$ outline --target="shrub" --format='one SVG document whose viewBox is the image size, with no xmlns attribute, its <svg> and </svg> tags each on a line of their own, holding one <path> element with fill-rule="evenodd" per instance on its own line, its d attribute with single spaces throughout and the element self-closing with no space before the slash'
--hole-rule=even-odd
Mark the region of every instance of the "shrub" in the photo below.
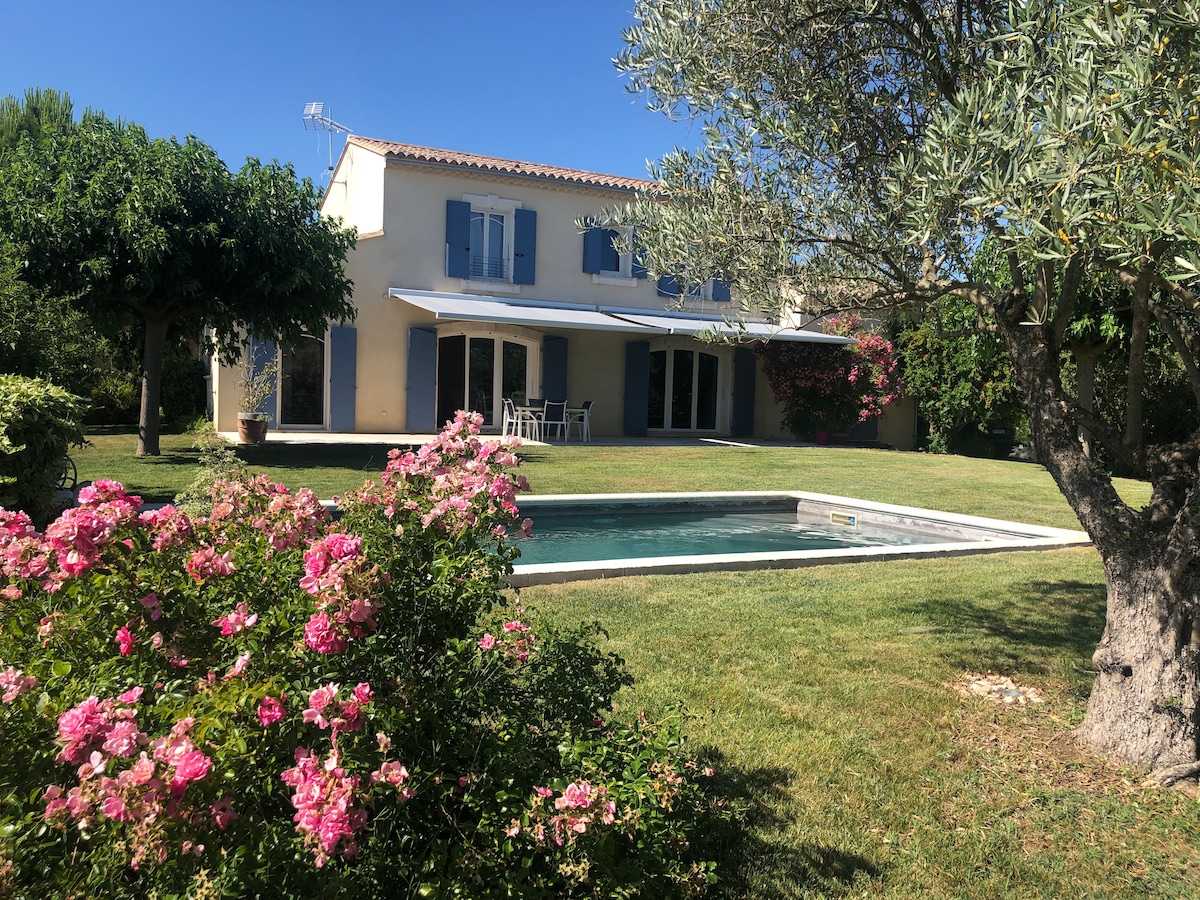
<svg viewBox="0 0 1200 900">
<path fill-rule="evenodd" d="M 140 408 L 140 384 L 133 374 L 114 368 L 101 373 L 91 393 L 91 404 L 87 414 L 87 423 L 98 425 L 129 425 L 137 422 Z"/>
<path fill-rule="evenodd" d="M 51 514 L 63 459 L 72 443 L 81 443 L 83 438 L 78 405 L 74 397 L 62 389 L 44 380 L 11 375 L 0 375 L 0 505 L 11 510 L 24 510 L 36 522 L 44 522 Z"/>
<path fill-rule="evenodd" d="M 759 360 L 777 401 L 783 408 L 783 426 L 799 439 L 819 431 L 841 433 L 881 415 L 884 407 L 900 397 L 895 371 L 897 365 L 891 343 L 881 336 L 863 328 L 859 317 L 849 314 L 826 322 L 828 333 L 855 337 L 857 345 L 841 345 L 776 341 L 767 343 L 758 350 Z"/>
<path fill-rule="evenodd" d="M 0 798 L 0 896 L 86 896 L 672 896 L 696 892 L 712 876 L 709 864 L 688 861 L 688 845 L 701 798 L 695 766 L 683 752 L 676 725 L 611 720 L 612 696 L 628 681 L 619 659 L 593 646 L 594 628 L 556 630 L 500 587 L 516 553 L 506 536 L 519 521 L 514 499 L 524 480 L 504 471 L 517 460 L 498 443 L 477 440 L 478 415 L 462 413 L 442 435 L 415 453 L 394 451 L 381 479 L 342 499 L 343 517 L 334 522 L 309 490 L 293 494 L 261 477 L 216 482 L 209 515 L 192 519 L 171 507 L 146 512 L 115 483 L 101 481 L 81 492 L 80 505 L 38 533 L 21 514 L 0 513 L 4 586 L 0 594 Z"/>
<path fill-rule="evenodd" d="M 160 403 L 164 417 L 174 425 L 187 425 L 205 412 L 207 405 L 205 377 L 209 370 L 201 360 L 189 357 L 179 358 L 170 358 L 164 361 L 161 385 Z"/>
<path fill-rule="evenodd" d="M 999 336 L 977 330 L 978 313 L 971 301 L 946 296 L 932 305 L 927 316 L 902 332 L 899 342 L 906 391 L 917 400 L 922 417 L 928 422 L 927 446 L 935 453 L 957 452 L 972 455 L 995 455 L 996 444 L 984 437 L 988 424 L 1010 429 L 1023 421 L 1021 392 Z"/>
</svg>

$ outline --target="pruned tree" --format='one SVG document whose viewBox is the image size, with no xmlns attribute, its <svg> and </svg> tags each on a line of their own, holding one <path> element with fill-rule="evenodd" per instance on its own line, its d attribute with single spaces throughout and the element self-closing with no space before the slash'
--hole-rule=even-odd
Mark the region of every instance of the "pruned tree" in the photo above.
<svg viewBox="0 0 1200 900">
<path fill-rule="evenodd" d="M 1200 440 L 1149 445 L 1142 424 L 1146 341 L 1151 319 L 1169 335 L 1200 398 L 1200 258 L 1200 3 L 1196 1 L 1111 3 L 1088 0 L 956 0 L 640 0 L 618 65 L 659 110 L 702 118 L 707 142 L 700 150 L 666 156 L 654 171 L 670 201 L 623 212 L 638 224 L 649 267 L 697 282 L 718 273 L 759 304 L 803 304 L 815 313 L 838 308 L 923 307 L 950 294 L 971 301 L 1002 340 L 1020 384 L 1035 450 L 1093 539 L 1104 564 L 1108 593 L 1106 626 L 1094 658 L 1097 675 L 1079 736 L 1091 747 L 1133 765 L 1157 769 L 1165 782 L 1200 770 Z M 1064 388 L 1063 367 L 1081 285 L 1102 272 L 1129 289 L 1125 422 L 1107 421 Z M 1107 474 L 1087 459 L 1080 441 L 1081 429 L 1153 485 L 1151 501 L 1141 510 L 1124 503 Z M 1002 248 L 1006 279 L 971 277 L 971 257 L 987 235 Z"/>
<path fill-rule="evenodd" d="M 39 143 L 21 142 L 0 185 L 0 226 L 25 248 L 25 277 L 33 284 L 76 297 L 82 308 L 98 323 L 131 316 L 145 323 L 138 456 L 159 454 L 159 403 L 163 357 L 169 328 L 180 328 L 211 343 L 228 361 L 236 358 L 247 332 L 281 341 L 298 340 L 303 332 L 322 333 L 330 321 L 354 318 L 350 283 L 345 274 L 345 255 L 354 242 L 354 232 L 318 215 L 320 192 L 307 178 L 298 182 L 291 166 L 249 159 L 240 171 L 232 174 L 209 146 L 189 135 L 184 141 L 149 138 L 142 128 L 91 116 L 71 131 L 50 133 Z"/>
</svg>

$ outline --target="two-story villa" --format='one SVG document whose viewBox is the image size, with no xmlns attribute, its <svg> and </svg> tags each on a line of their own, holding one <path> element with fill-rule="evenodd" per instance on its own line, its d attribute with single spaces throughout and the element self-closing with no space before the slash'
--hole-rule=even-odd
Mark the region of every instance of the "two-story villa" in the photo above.
<svg viewBox="0 0 1200 900">
<path fill-rule="evenodd" d="M 727 284 L 713 282 L 681 299 L 671 278 L 651 280 L 611 229 L 579 229 L 579 221 L 655 188 L 653 182 L 350 136 L 337 163 L 321 209 L 358 230 L 358 245 L 348 260 L 358 318 L 307 339 L 302 346 L 259 349 L 277 355 L 281 371 L 278 389 L 267 405 L 275 428 L 374 433 L 434 433 L 461 407 L 481 411 L 490 430 L 501 428 L 502 398 L 565 400 L 573 407 L 592 399 L 591 430 L 595 436 L 643 435 L 780 436 L 778 409 L 756 364 L 753 339 L 826 342 L 844 339 L 766 322 L 745 322 L 739 342 L 713 342 L 698 336 L 736 315 Z M 237 371 L 224 369 L 214 379 L 215 414 L 219 430 L 233 430 L 238 406 Z"/>
</svg>

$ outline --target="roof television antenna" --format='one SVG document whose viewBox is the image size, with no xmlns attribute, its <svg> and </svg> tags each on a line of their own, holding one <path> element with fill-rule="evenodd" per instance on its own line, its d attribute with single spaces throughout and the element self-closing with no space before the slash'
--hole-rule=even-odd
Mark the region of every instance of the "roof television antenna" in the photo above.
<svg viewBox="0 0 1200 900">
<path fill-rule="evenodd" d="M 332 138 L 335 133 L 352 133 L 352 129 L 338 123 L 324 113 L 326 104 L 322 102 L 311 102 L 304 105 L 302 119 L 306 130 L 328 132 L 329 154 L 329 162 L 327 174 L 331 175 L 334 168 L 332 158 Z"/>
</svg>

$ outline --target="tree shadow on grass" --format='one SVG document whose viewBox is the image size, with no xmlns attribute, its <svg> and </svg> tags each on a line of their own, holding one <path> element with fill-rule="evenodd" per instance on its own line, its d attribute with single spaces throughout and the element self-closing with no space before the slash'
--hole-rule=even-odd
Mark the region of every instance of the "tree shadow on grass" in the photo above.
<svg viewBox="0 0 1200 900">
<path fill-rule="evenodd" d="M 1105 585 L 1070 580 L 1056 581 L 1037 580 L 997 586 L 994 594 L 982 599 L 976 594 L 955 594 L 952 590 L 899 607 L 898 611 L 919 615 L 931 623 L 922 630 L 947 636 L 942 652 L 943 657 L 961 669 L 1033 673 L 1047 673 L 1052 661 L 1075 657 L 1087 661 L 1093 652 L 1105 625 Z"/>
<path fill-rule="evenodd" d="M 720 803 L 722 808 L 739 812 L 734 816 L 714 814 L 704 820 L 693 850 L 702 857 L 716 861 L 719 881 L 714 896 L 770 900 L 806 896 L 841 896 L 862 880 L 876 878 L 883 873 L 883 868 L 863 857 L 821 844 L 794 844 L 787 839 L 793 820 L 781 812 L 793 800 L 787 787 L 792 775 L 787 769 L 769 767 L 742 769 L 726 764 L 718 748 L 706 747 L 699 753 L 704 764 L 711 765 L 717 774 L 704 784 L 706 794 Z"/>
<path fill-rule="evenodd" d="M 386 443 L 356 444 L 296 444 L 274 443 L 268 442 L 261 444 L 238 444 L 235 451 L 240 459 L 251 467 L 287 469 L 334 468 L 349 469 L 376 475 L 381 474 L 388 462 L 390 451 L 397 448 L 403 451 L 414 449 L 414 445 L 398 445 Z"/>
</svg>

